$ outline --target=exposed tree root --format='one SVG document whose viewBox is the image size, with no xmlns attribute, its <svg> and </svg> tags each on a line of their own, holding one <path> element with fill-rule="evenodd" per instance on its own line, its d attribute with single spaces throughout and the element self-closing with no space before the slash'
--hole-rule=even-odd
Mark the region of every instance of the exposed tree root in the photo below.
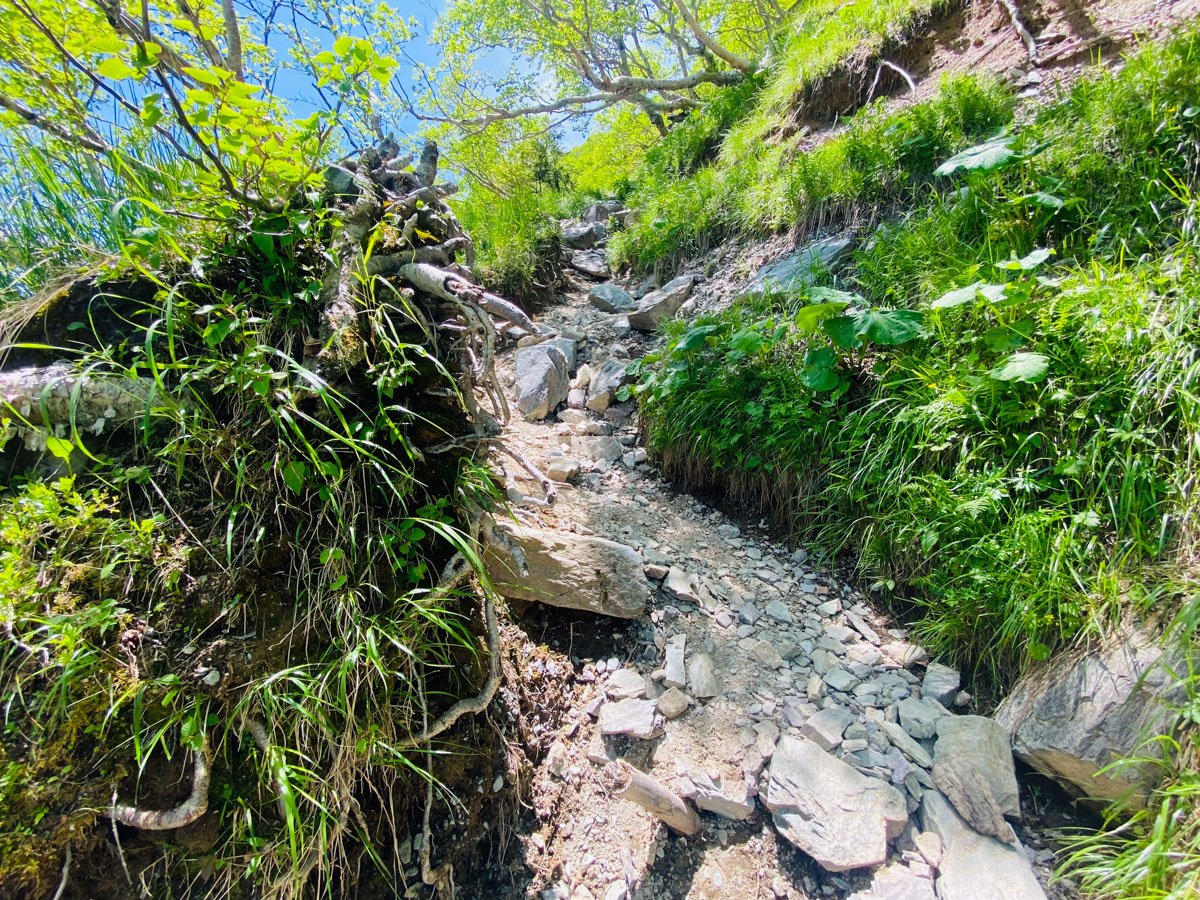
<svg viewBox="0 0 1200 900">
<path fill-rule="evenodd" d="M 207 737 L 203 736 L 200 750 L 193 753 L 194 761 L 193 788 L 187 800 L 173 808 L 159 811 L 145 810 L 134 806 L 115 803 L 103 812 L 116 822 L 144 830 L 169 830 L 179 828 L 196 821 L 207 811 L 210 774 L 210 752 Z"/>
</svg>

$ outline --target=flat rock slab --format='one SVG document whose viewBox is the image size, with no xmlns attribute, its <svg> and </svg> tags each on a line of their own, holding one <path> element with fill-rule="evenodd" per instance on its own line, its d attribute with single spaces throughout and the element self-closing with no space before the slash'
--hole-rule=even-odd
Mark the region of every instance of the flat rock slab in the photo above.
<svg viewBox="0 0 1200 900">
<path fill-rule="evenodd" d="M 785 257 L 760 269 L 742 292 L 743 295 L 782 294 L 797 292 L 811 285 L 817 276 L 832 270 L 851 248 L 852 242 L 846 238 L 834 237 L 815 241 Z"/>
<path fill-rule="evenodd" d="M 945 798 L 935 790 L 925 790 L 920 807 L 921 828 L 940 837 L 942 854 L 936 886 L 937 895 L 940 900 L 1044 900 L 1045 895 L 1020 845 L 1005 844 L 977 832 L 964 822 Z"/>
<path fill-rule="evenodd" d="M 524 552 L 528 574 L 521 574 L 508 556 L 491 547 L 486 550 L 484 561 L 488 574 L 500 593 L 505 597 L 598 613 L 623 618 L 635 618 L 642 614 L 650 597 L 650 586 L 644 574 L 642 558 L 628 546 L 596 537 L 521 527 L 505 523 L 500 526 Z"/>
<path fill-rule="evenodd" d="M 613 313 L 623 313 L 631 311 L 636 308 L 637 304 L 629 293 L 615 284 L 609 282 L 593 286 L 588 294 L 588 301 L 594 307 L 604 312 Z"/>
<path fill-rule="evenodd" d="M 615 702 L 606 703 L 601 707 L 599 719 L 600 728 L 602 735 L 628 735 L 642 739 L 649 739 L 655 735 L 655 716 L 657 709 L 657 701 L 631 698 Z"/>
<path fill-rule="evenodd" d="M 692 275 L 683 275 L 672 280 L 658 290 L 647 293 L 638 304 L 636 309 L 628 314 L 628 320 L 630 327 L 638 331 L 653 332 L 665 321 L 673 317 L 691 293 L 694 282 Z"/>
<path fill-rule="evenodd" d="M 1173 681 L 1159 665 L 1164 652 L 1146 633 L 1134 632 L 1099 650 L 1080 658 L 1057 657 L 1023 677 L 994 715 L 1009 736 L 1016 757 L 1037 771 L 1057 780 L 1073 793 L 1109 801 L 1123 797 L 1133 804 L 1143 804 L 1161 775 L 1161 768 L 1129 766 L 1101 771 L 1117 760 L 1130 755 L 1146 740 L 1163 733 L 1168 723 Z M 1167 660 L 1173 668 L 1178 661 Z"/>
<path fill-rule="evenodd" d="M 887 859 L 888 841 L 898 836 L 909 818 L 903 794 L 883 781 L 865 776 L 826 752 L 813 742 L 785 736 L 780 741 L 772 758 L 764 804 L 772 812 L 776 828 L 793 844 L 829 871 L 838 872 L 882 863 Z"/>
</svg>

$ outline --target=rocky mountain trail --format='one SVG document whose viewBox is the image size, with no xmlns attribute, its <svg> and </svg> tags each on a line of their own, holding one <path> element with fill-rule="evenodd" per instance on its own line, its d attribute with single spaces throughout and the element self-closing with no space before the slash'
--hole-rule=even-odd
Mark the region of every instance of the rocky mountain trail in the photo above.
<svg viewBox="0 0 1200 900">
<path fill-rule="evenodd" d="M 1054 858 L 1041 834 L 1021 823 L 1014 761 L 1004 732 L 992 719 L 971 715 L 971 697 L 960 689 L 958 672 L 935 662 L 854 585 L 758 528 L 678 491 L 657 472 L 639 440 L 636 408 L 617 397 L 627 363 L 651 347 L 653 336 L 630 327 L 636 311 L 654 311 L 657 324 L 678 312 L 705 278 L 687 272 L 658 288 L 587 284 L 538 317 L 537 329 L 498 355 L 498 377 L 527 416 L 511 425 L 509 443 L 556 482 L 556 502 L 517 507 L 507 533 L 525 552 L 530 574 L 520 578 L 501 558 L 489 559 L 489 574 L 527 630 L 539 625 L 569 672 L 562 717 L 532 775 L 533 813 L 512 827 L 523 847 L 508 867 L 505 892 L 543 898 L 684 898 L 926 897 L 933 898 L 1070 896 L 1060 887 L 1046 888 Z M 682 804 L 699 812 L 699 830 L 683 835 L 614 789 L 614 763 L 648 776 L 665 818 Z M 510 498 L 538 496 L 536 479 L 520 467 L 507 473 Z M 536 385 L 529 360 L 550 359 Z M 791 276 L 803 270 L 785 261 L 767 267 Z"/>
</svg>

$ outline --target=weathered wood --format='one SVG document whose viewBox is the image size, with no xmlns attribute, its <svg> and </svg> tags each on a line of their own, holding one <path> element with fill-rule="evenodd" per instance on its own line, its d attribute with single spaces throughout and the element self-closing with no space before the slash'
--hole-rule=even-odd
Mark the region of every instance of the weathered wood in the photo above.
<svg viewBox="0 0 1200 900">
<path fill-rule="evenodd" d="M 695 835 L 700 829 L 701 823 L 698 814 L 687 802 L 652 778 L 637 770 L 621 759 L 608 764 L 601 772 L 601 780 L 605 787 L 619 797 L 639 805 L 673 829 L 687 836 Z"/>
</svg>

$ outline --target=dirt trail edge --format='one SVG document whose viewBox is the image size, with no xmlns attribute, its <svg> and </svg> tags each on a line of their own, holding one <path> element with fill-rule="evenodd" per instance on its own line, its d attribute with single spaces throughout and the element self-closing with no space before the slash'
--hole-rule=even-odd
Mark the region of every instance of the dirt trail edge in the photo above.
<svg viewBox="0 0 1200 900">
<path fill-rule="evenodd" d="M 614 395 L 626 362 L 642 354 L 653 338 L 629 329 L 629 303 L 643 310 L 670 294 L 677 280 L 637 301 L 618 295 L 615 285 L 587 285 L 538 318 L 539 335 L 527 335 L 503 353 L 499 372 L 514 404 L 545 418 L 514 422 L 510 440 L 560 486 L 553 507 L 522 507 L 509 529 L 533 562 L 528 579 L 505 588 L 517 623 L 568 670 L 565 711 L 532 775 L 533 810 L 516 822 L 493 823 L 517 836 L 521 846 L 466 890 L 473 896 L 523 896 L 555 900 L 643 900 L 838 897 L 877 898 L 1062 897 L 1063 890 L 1046 888 L 1054 858 L 1039 833 L 1022 826 L 1012 758 L 1002 731 L 989 718 L 967 715 L 971 698 L 959 689 L 957 672 L 935 664 L 855 588 L 812 563 L 804 549 L 789 549 L 670 486 L 638 445 L 637 411 Z M 612 788 L 623 778 L 610 764 L 623 761 L 699 811 L 700 829 L 690 836 L 677 832 Z M 536 482 L 515 465 L 508 474 L 510 496 L 539 496 Z"/>
</svg>

